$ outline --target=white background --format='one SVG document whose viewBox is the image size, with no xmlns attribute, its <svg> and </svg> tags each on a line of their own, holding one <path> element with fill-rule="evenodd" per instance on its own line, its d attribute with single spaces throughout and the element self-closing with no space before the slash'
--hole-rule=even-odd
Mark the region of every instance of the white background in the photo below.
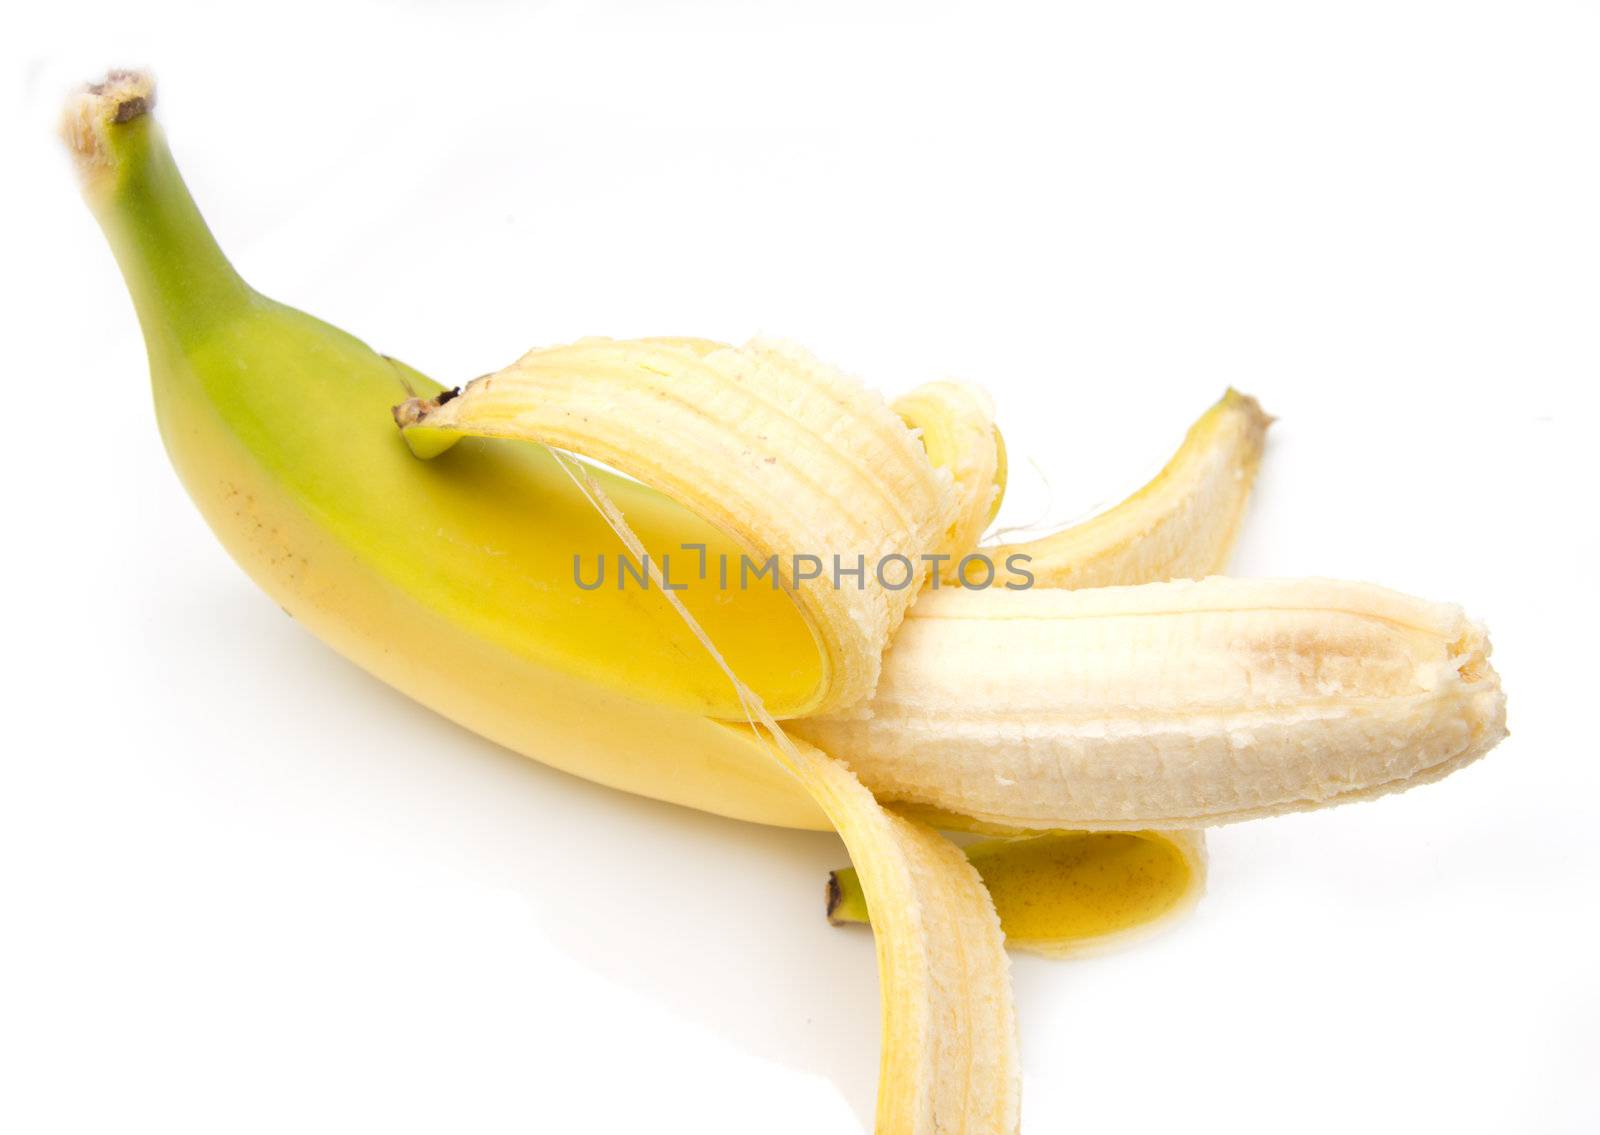
<svg viewBox="0 0 1600 1135">
<path fill-rule="evenodd" d="M 1514 735 L 1485 761 L 1443 784 L 1374 804 L 1217 830 L 1210 895 L 1193 919 L 1158 941 L 1094 962 L 1015 961 L 1029 1131 L 1575 1132 L 1600 1130 L 1597 894 L 1595 385 L 1600 376 L 1600 25 L 1592 4 L 1057 4 L 1032 11 L 803 5 L 155 4 L 14 6 L 4 18 L 4 202 L 6 715 L 0 830 L 0 1128 L 15 1132 L 850 1132 L 870 1123 L 878 1054 L 871 937 L 824 924 L 821 881 L 842 854 L 833 836 L 758 829 L 604 791 L 503 752 L 412 706 L 310 639 L 229 564 L 183 496 L 158 443 L 131 306 L 49 130 L 62 91 L 113 64 L 153 66 L 162 81 L 161 113 L 196 196 L 249 280 L 449 382 L 502 366 L 528 347 L 592 333 L 788 334 L 889 391 L 952 374 L 993 390 L 1014 459 L 1006 522 L 1070 519 L 1140 483 L 1228 383 L 1256 394 L 1278 417 L 1236 571 L 1357 577 L 1464 604 L 1492 627 Z"/>
</svg>

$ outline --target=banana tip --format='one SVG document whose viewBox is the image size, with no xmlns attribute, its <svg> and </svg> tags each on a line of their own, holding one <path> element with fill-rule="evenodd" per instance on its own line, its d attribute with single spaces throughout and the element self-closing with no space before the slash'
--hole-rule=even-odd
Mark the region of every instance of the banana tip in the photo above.
<svg viewBox="0 0 1600 1135">
<path fill-rule="evenodd" d="M 86 173 L 111 164 L 106 133 L 109 128 L 133 121 L 149 113 L 155 107 L 156 87 L 154 79 L 148 72 L 130 69 L 110 70 L 102 81 L 85 85 L 69 99 L 62 116 L 61 134 L 77 161 L 80 169 Z"/>
<path fill-rule="evenodd" d="M 826 886 L 826 914 L 830 924 L 837 926 L 842 925 L 844 920 L 836 916 L 843 899 L 842 891 L 839 882 L 837 872 L 830 872 L 828 878 Z"/>
<path fill-rule="evenodd" d="M 1259 420 L 1261 428 L 1265 429 L 1278 421 L 1277 417 L 1265 412 L 1258 399 L 1235 388 L 1230 386 L 1225 393 L 1224 400 L 1227 404 L 1235 406 L 1245 411 Z"/>
</svg>

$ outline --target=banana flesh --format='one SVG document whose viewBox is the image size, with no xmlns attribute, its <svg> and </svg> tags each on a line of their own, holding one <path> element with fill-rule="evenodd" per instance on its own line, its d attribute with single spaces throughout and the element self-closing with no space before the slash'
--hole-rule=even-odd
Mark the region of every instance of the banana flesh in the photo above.
<svg viewBox="0 0 1600 1135">
<path fill-rule="evenodd" d="M 1110 829 L 1195 827 L 1307 809 L 1383 794 L 1437 778 L 1479 757 L 1505 736 L 1505 702 L 1483 630 L 1454 606 L 1427 602 L 1371 585 L 1315 581 L 1215 579 L 1084 590 L 930 592 L 919 602 L 894 643 L 875 697 L 853 713 L 795 722 L 792 730 L 829 752 L 844 755 L 880 799 L 906 802 L 1008 827 Z"/>
</svg>

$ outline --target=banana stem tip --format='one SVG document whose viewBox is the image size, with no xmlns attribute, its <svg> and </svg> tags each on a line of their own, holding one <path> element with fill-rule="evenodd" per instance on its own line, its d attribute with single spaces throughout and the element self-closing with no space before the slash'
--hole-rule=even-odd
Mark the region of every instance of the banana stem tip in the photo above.
<svg viewBox="0 0 1600 1135">
<path fill-rule="evenodd" d="M 62 136 L 75 158 L 80 170 L 86 174 L 112 164 L 107 141 L 107 131 L 110 127 L 127 123 L 148 114 L 155 107 L 156 89 L 153 77 L 148 72 L 118 69 L 109 71 L 103 80 L 85 86 L 70 98 L 64 110 L 61 126 Z"/>
<path fill-rule="evenodd" d="M 842 900 L 842 894 L 836 872 L 830 872 L 826 886 L 826 915 L 830 923 L 839 926 L 840 922 L 836 915 Z"/>
</svg>

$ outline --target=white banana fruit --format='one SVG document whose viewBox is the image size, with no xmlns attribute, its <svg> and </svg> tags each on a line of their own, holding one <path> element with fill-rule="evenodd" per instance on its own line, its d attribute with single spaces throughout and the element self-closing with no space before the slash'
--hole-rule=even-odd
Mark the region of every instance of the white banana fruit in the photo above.
<svg viewBox="0 0 1600 1135">
<path fill-rule="evenodd" d="M 1429 603 L 1370 585 L 1316 581 L 1213 579 L 1099 589 L 928 593 L 913 610 L 888 657 L 876 694 L 858 711 L 795 722 L 792 731 L 830 752 L 843 754 L 879 797 L 1013 827 L 1120 829 L 1195 827 L 1317 807 L 1387 793 L 1443 776 L 1480 756 L 1505 736 L 1505 702 L 1483 630 L 1454 606 Z"/>
</svg>

